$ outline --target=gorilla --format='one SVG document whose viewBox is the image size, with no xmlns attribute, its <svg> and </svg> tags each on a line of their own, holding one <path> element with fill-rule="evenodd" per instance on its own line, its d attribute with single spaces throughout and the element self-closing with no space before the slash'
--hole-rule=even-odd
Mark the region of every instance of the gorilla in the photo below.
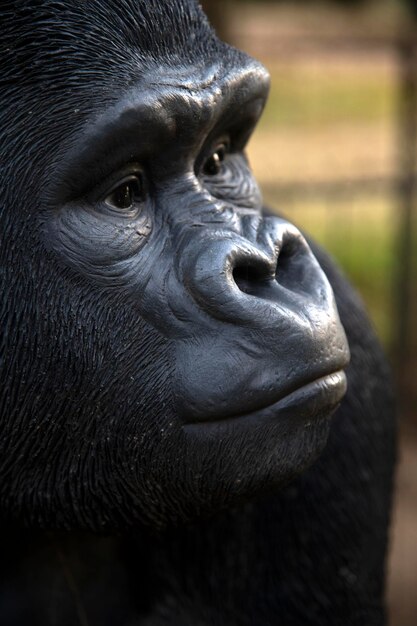
<svg viewBox="0 0 417 626">
<path fill-rule="evenodd" d="M 293 225 L 265 210 L 244 151 L 268 95 L 269 75 L 257 61 L 219 41 L 195 0 L 3 0 L 1 7 L 0 113 L 1 183 L 0 518 L 3 538 L 1 553 L 0 614 L 1 626 L 160 626 L 169 624 L 179 626 L 381 626 L 384 622 L 384 568 L 390 507 L 395 431 L 388 369 L 360 301 L 330 260 Z"/>
</svg>

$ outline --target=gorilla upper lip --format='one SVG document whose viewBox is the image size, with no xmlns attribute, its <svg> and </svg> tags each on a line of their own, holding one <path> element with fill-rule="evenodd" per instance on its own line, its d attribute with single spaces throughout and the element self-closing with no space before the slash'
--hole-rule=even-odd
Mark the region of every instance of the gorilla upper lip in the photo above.
<svg viewBox="0 0 417 626">
<path fill-rule="evenodd" d="M 313 419 L 317 416 L 329 416 L 341 401 L 346 392 L 347 386 L 346 376 L 343 370 L 338 370 L 329 374 L 313 379 L 282 395 L 272 403 L 246 413 L 226 415 L 221 418 L 217 415 L 210 419 L 204 419 L 197 422 L 189 422 L 186 426 L 213 425 L 222 423 L 234 422 L 243 420 L 257 422 L 266 422 L 285 417 L 293 417 L 298 420 Z"/>
</svg>

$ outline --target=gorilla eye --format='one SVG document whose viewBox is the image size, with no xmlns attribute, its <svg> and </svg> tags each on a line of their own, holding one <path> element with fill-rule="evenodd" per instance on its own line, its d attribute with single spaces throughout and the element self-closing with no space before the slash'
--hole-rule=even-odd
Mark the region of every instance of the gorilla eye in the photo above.
<svg viewBox="0 0 417 626">
<path fill-rule="evenodd" d="M 132 208 L 135 203 L 142 202 L 144 199 L 144 186 L 142 178 L 138 175 L 132 175 L 119 184 L 106 196 L 105 201 L 109 206 L 113 208 L 127 210 Z"/>
<path fill-rule="evenodd" d="M 213 176 L 219 174 L 221 170 L 221 165 L 225 158 L 228 148 L 227 144 L 224 143 L 217 147 L 215 151 L 205 162 L 203 168 L 203 173 L 206 175 Z"/>
</svg>

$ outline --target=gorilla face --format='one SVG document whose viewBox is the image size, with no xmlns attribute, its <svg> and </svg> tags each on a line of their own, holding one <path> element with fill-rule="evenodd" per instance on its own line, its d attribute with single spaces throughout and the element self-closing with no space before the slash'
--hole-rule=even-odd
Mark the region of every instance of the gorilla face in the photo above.
<svg viewBox="0 0 417 626">
<path fill-rule="evenodd" d="M 143 522 L 157 526 L 212 512 L 287 481 L 313 461 L 327 440 L 330 416 L 344 394 L 348 350 L 329 284 L 299 231 L 283 219 L 262 216 L 260 195 L 244 154 L 245 145 L 262 111 L 268 91 L 268 75 L 260 64 L 217 41 L 195 3 L 122 2 L 131 30 L 120 20 L 119 3 L 90 1 L 81 22 L 75 1 L 58 10 L 47 0 L 33 28 L 33 40 L 13 53 L 16 79 L 8 89 L 1 131 L 6 140 L 7 164 L 2 182 L 2 273 L 4 288 L 1 387 L 1 510 L 4 517 L 47 527 L 119 528 Z M 12 42 L 30 26 L 23 8 L 5 29 Z M 97 37 L 93 44 L 88 34 L 94 26 Z"/>
</svg>

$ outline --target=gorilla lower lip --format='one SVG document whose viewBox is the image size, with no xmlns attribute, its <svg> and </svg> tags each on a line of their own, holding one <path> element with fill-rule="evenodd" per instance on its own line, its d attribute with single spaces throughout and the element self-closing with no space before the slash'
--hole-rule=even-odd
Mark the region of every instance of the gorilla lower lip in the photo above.
<svg viewBox="0 0 417 626">
<path fill-rule="evenodd" d="M 296 390 L 283 398 L 270 408 L 274 410 L 278 410 L 280 415 L 284 412 L 297 412 L 297 417 L 312 417 L 318 413 L 322 414 L 328 408 L 330 410 L 339 403 L 345 394 L 347 387 L 346 377 L 344 371 L 339 371 L 318 379 Z"/>
<path fill-rule="evenodd" d="M 246 414 L 227 417 L 220 419 L 188 424 L 187 426 L 211 425 L 240 422 L 244 421 L 256 423 L 262 422 L 264 423 L 271 422 L 288 417 L 294 417 L 297 421 L 329 416 L 341 401 L 346 392 L 347 384 L 345 373 L 341 370 L 317 379 L 299 388 L 285 396 L 273 404 Z"/>
</svg>

